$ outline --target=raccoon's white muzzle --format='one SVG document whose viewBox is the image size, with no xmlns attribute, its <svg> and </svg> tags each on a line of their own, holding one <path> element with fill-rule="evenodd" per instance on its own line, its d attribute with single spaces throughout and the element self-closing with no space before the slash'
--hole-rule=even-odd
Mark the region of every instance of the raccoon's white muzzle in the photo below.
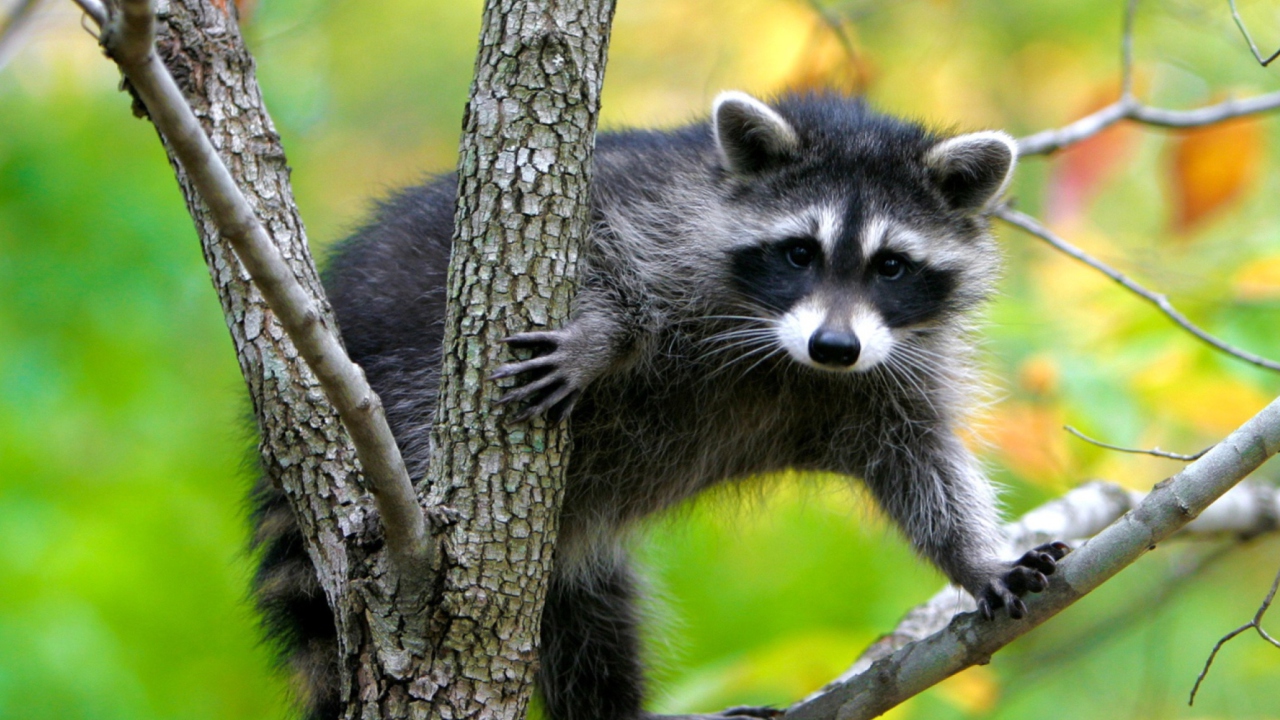
<svg viewBox="0 0 1280 720">
<path fill-rule="evenodd" d="M 796 362 L 822 370 L 838 372 L 864 372 L 880 364 L 892 351 L 894 338 L 876 311 L 865 306 L 859 306 L 849 313 L 831 313 L 812 302 L 798 305 L 780 319 L 776 326 L 776 334 L 779 343 Z"/>
</svg>

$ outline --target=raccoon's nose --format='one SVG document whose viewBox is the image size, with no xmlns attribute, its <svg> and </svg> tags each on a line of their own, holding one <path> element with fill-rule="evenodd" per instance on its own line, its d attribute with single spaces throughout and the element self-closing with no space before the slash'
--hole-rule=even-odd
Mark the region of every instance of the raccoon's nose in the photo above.
<svg viewBox="0 0 1280 720">
<path fill-rule="evenodd" d="M 810 357 L 819 364 L 837 367 L 850 367 L 857 361 L 860 351 L 860 343 L 856 335 L 852 333 L 823 329 L 819 329 L 811 336 L 808 348 Z"/>
</svg>

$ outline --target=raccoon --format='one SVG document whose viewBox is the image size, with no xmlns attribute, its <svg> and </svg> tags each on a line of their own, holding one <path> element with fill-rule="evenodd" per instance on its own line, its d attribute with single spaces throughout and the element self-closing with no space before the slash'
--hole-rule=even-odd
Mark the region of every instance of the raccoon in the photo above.
<svg viewBox="0 0 1280 720">
<path fill-rule="evenodd" d="M 984 617 L 1025 615 L 1022 594 L 1041 591 L 1067 548 L 1059 543 L 1042 546 L 1011 563 L 1003 560 L 994 490 L 955 432 L 972 403 L 971 314 L 992 291 L 1000 260 L 983 211 L 1005 190 L 1017 158 L 1015 141 L 1000 131 L 947 137 L 869 109 L 862 100 L 830 95 L 787 95 L 768 104 L 739 91 L 717 96 L 709 119 L 673 130 L 606 133 L 598 136 L 591 196 L 592 226 L 580 267 L 580 282 L 571 321 L 564 328 L 534 329 L 506 339 L 524 355 L 496 371 L 492 381 L 508 383 L 516 421 L 541 413 L 570 423 L 573 441 L 555 562 L 542 621 L 538 688 L 551 720 L 633 720 L 646 717 L 634 580 L 624 541 L 637 521 L 723 483 L 790 469 L 842 474 L 860 480 L 920 553 L 975 597 Z M 440 362 L 445 280 L 454 220 L 456 177 L 449 175 L 403 192 L 382 205 L 375 220 L 336 248 L 324 281 L 350 353 L 378 392 L 413 478 L 425 474 Z M 267 488 L 259 501 L 265 553 L 259 576 L 259 603 L 293 646 L 295 664 L 309 668 L 313 717 L 337 716 L 332 620 L 282 495 Z M 715 717 L 759 717 L 769 711 L 737 708 Z"/>
</svg>

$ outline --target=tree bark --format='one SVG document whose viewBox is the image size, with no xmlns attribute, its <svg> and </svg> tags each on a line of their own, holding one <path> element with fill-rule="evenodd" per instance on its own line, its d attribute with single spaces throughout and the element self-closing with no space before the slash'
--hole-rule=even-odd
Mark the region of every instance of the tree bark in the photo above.
<svg viewBox="0 0 1280 720">
<path fill-rule="evenodd" d="M 372 499 L 362 483 L 359 464 L 349 437 L 316 379 L 253 284 L 166 142 L 166 149 L 195 224 L 252 402 L 259 435 L 260 470 L 289 496 L 321 584 L 335 616 L 340 645 L 339 672 L 344 697 L 352 697 L 359 670 L 371 678 L 379 654 L 365 619 L 389 615 L 380 599 L 379 580 L 386 575 Z M 337 325 L 324 295 L 292 193 L 284 150 L 264 106 L 252 59 L 242 42 L 232 2 L 173 0 L 158 5 L 157 49 L 218 152 L 296 276 L 321 307 L 321 322 L 332 329 Z M 137 115 L 146 111 L 135 104 Z"/>
<path fill-rule="evenodd" d="M 489 409 L 498 390 L 484 380 L 496 366 L 502 337 L 533 325 L 554 326 L 567 320 L 579 245 L 587 233 L 589 170 L 613 1 L 593 0 L 583 3 L 489 2 L 460 162 L 458 230 L 450 280 L 444 369 L 431 472 L 420 484 L 433 511 L 447 506 L 454 521 L 445 539 L 447 570 L 440 579 L 403 573 L 388 561 L 351 442 L 310 370 L 263 301 L 170 149 L 170 158 L 194 219 L 254 405 L 263 472 L 288 493 L 339 630 L 339 678 L 347 717 L 523 717 L 531 690 L 540 612 L 551 562 L 568 440 L 563 431 L 540 422 L 510 427 Z M 157 48 L 219 153 L 303 287 L 318 300 L 324 325 L 334 327 L 292 196 L 283 150 L 264 105 L 229 2 L 174 0 L 160 6 Z"/>
<path fill-rule="evenodd" d="M 552 558 L 569 443 L 566 430 L 537 419 L 513 425 L 492 409 L 502 389 L 484 379 L 497 369 L 504 337 L 527 330 L 562 326 L 568 318 L 579 251 L 588 230 L 591 157 L 614 0 L 491 0 L 486 5 L 471 97 L 466 113 L 460 158 L 457 221 L 448 287 L 450 302 L 445 328 L 445 369 L 433 432 L 433 455 L 425 492 L 432 503 L 448 506 L 461 518 L 446 538 L 447 564 L 440 603 L 428 631 L 435 648 L 419 674 L 423 679 L 451 678 L 428 685 L 436 717 L 522 718 L 536 661 L 536 642 Z"/>
</svg>

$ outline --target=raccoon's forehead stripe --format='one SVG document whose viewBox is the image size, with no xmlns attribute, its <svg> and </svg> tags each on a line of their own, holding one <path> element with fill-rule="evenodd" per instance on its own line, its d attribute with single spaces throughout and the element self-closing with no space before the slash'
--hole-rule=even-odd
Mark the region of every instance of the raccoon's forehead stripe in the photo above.
<svg viewBox="0 0 1280 720">
<path fill-rule="evenodd" d="M 863 258 L 873 258 L 878 251 L 884 247 L 890 230 L 890 222 L 882 216 L 873 216 L 863 227 L 860 238 Z"/>
<path fill-rule="evenodd" d="M 836 207 L 829 205 L 814 205 L 795 215 L 781 219 L 773 225 L 772 231 L 780 237 L 812 237 L 817 240 L 827 254 L 832 254 L 841 230 L 841 215 Z"/>
</svg>

